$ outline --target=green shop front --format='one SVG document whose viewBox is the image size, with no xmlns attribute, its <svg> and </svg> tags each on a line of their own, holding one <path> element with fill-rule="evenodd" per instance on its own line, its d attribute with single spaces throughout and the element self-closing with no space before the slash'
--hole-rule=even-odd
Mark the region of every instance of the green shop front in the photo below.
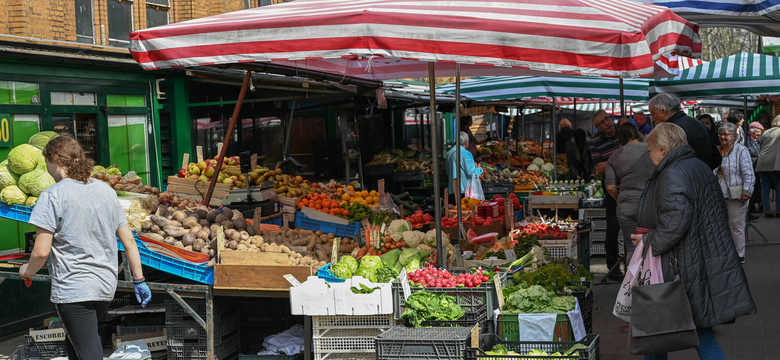
<svg viewBox="0 0 780 360">
<path fill-rule="evenodd" d="M 137 67 L 127 55 L 119 54 L 115 56 L 93 55 L 68 56 L 40 55 L 41 48 L 31 55 L 29 50 L 19 49 L 15 52 L 0 54 L 0 159 L 5 159 L 13 147 L 27 142 L 32 135 L 40 131 L 50 130 L 74 137 L 96 163 L 104 166 L 115 165 L 124 173 L 135 170 L 145 184 L 160 186 L 159 161 L 155 149 L 159 148 L 159 126 L 155 125 L 155 74 L 145 73 Z M 0 254 L 26 248 L 25 234 L 30 240 L 35 228 L 28 224 L 2 219 L 0 225 Z M 0 315 L 5 321 L 0 327 L 0 335 L 40 324 L 36 319 L 27 317 L 32 314 L 7 305 Z M 34 308 L 48 305 L 48 287 L 46 293 L 32 298 L 23 295 L 25 307 Z M 18 293 L 16 281 L 0 282 L 0 296 Z"/>
</svg>

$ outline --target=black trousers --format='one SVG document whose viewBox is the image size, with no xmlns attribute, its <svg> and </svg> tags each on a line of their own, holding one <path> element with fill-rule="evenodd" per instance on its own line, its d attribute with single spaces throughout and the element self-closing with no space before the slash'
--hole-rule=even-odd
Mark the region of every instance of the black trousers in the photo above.
<svg viewBox="0 0 780 360">
<path fill-rule="evenodd" d="M 604 195 L 606 210 L 606 215 L 607 227 L 605 243 L 606 263 L 607 267 L 610 268 L 620 261 L 618 242 L 620 227 L 617 217 L 617 203 L 615 199 L 610 196 L 605 190 Z"/>
<path fill-rule="evenodd" d="M 103 360 L 103 348 L 98 331 L 98 326 L 99 320 L 105 317 L 110 304 L 110 302 L 89 301 L 85 302 L 60 304 L 54 304 L 59 317 L 62 321 L 67 334 L 65 341 L 69 360 Z"/>
</svg>

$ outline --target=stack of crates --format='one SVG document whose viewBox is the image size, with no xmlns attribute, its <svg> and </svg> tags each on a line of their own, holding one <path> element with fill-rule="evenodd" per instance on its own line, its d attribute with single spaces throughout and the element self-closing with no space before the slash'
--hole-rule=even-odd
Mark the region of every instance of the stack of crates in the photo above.
<svg viewBox="0 0 780 360">
<path fill-rule="evenodd" d="M 375 338 L 395 325 L 395 321 L 392 314 L 382 315 L 353 315 L 312 316 L 313 350 L 315 360 L 334 359 L 376 359 Z"/>
<path fill-rule="evenodd" d="M 166 300 L 165 304 L 166 310 L 167 352 L 169 360 L 207 360 L 207 334 L 205 329 L 197 322 L 175 300 Z M 236 307 L 225 301 L 215 301 L 213 309 L 214 337 L 215 341 L 214 355 L 216 360 L 234 359 L 238 357 L 240 346 L 240 318 Z M 206 319 L 206 310 L 205 299 L 187 299 L 187 304 L 205 321 Z"/>
</svg>

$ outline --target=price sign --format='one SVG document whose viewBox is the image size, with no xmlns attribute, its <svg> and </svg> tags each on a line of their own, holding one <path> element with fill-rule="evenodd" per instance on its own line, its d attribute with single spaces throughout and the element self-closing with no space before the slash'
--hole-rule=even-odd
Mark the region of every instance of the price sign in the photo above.
<svg viewBox="0 0 780 360">
<path fill-rule="evenodd" d="M 189 153 L 185 153 L 183 156 L 182 162 L 181 169 L 187 169 L 189 162 L 190 155 Z"/>
<path fill-rule="evenodd" d="M 10 115 L 6 114 L 0 114 L 0 147 L 6 148 L 7 147 L 12 147 L 11 124 Z"/>
<path fill-rule="evenodd" d="M 257 161 L 258 157 L 257 153 L 253 153 L 250 158 L 251 165 L 251 169 L 255 169 L 255 168 L 257 165 Z"/>
<path fill-rule="evenodd" d="M 377 183 L 377 191 L 379 196 L 380 196 L 384 195 L 385 191 L 385 180 L 383 179 L 379 179 Z"/>
<path fill-rule="evenodd" d="M 203 161 L 203 150 L 202 146 L 196 146 L 196 156 L 197 162 Z"/>
<path fill-rule="evenodd" d="M 407 275 L 405 268 L 403 269 L 402 269 L 398 278 L 400 280 L 402 287 L 404 299 L 405 300 L 411 295 L 411 291 Z"/>
</svg>

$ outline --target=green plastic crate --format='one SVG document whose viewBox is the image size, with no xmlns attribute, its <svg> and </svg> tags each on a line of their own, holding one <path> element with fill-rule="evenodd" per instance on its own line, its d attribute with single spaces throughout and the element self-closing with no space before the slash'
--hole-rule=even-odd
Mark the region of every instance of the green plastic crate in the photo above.
<svg viewBox="0 0 780 360">
<path fill-rule="evenodd" d="M 430 287 L 426 288 L 420 287 L 411 287 L 411 293 L 424 289 L 430 293 L 451 295 L 456 299 L 456 303 L 462 307 L 465 312 L 474 311 L 482 305 L 486 305 L 487 314 L 490 318 L 497 307 L 497 299 L 495 287 L 495 283 L 489 282 L 480 284 L 478 287 L 466 288 L 436 288 Z M 399 320 L 404 309 L 404 303 L 402 285 L 398 282 L 393 282 L 392 289 L 393 297 L 394 317 Z"/>
<path fill-rule="evenodd" d="M 496 331 L 497 335 L 506 341 L 519 341 L 519 324 L 517 314 L 511 314 L 503 312 L 497 317 L 497 325 Z M 575 341 L 572 327 L 569 318 L 567 314 L 558 314 L 555 327 L 554 337 L 556 337 L 550 341 Z"/>
</svg>

